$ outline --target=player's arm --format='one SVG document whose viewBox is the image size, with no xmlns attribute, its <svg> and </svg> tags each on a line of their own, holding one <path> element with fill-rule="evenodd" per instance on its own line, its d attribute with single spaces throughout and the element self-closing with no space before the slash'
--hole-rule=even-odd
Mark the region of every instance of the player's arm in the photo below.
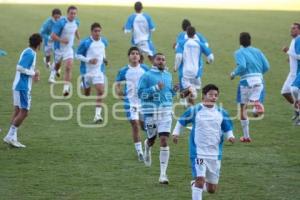
<svg viewBox="0 0 300 200">
<path fill-rule="evenodd" d="M 32 54 L 27 52 L 23 54 L 22 57 L 19 62 L 17 66 L 17 69 L 16 70 L 23 74 L 27 75 L 28 76 L 35 76 L 36 74 L 37 73 L 33 70 L 32 66 L 34 58 L 34 54 L 33 56 Z"/>
<path fill-rule="evenodd" d="M 118 74 L 115 80 L 115 88 L 114 88 L 117 95 L 122 99 L 124 98 L 124 95 L 121 84 L 122 84 L 122 82 L 126 80 L 125 75 L 124 69 L 120 69 L 122 70 L 119 70 Z"/>
<path fill-rule="evenodd" d="M 209 48 L 205 45 L 206 44 L 201 42 L 199 43 L 200 45 L 201 51 L 204 53 L 207 59 L 207 64 L 209 64 L 213 62 L 214 60 L 214 56 L 210 48 Z"/>
<path fill-rule="evenodd" d="M 134 15 L 130 15 L 127 20 L 124 26 L 123 25 L 123 30 L 125 34 L 130 33 L 132 31 L 133 25 Z"/>
<path fill-rule="evenodd" d="M 300 60 L 300 39 L 298 38 L 295 42 L 295 53 L 288 51 L 287 50 L 287 54 L 295 59 Z"/>
<path fill-rule="evenodd" d="M 181 64 L 182 62 L 183 57 L 184 43 L 182 42 L 180 43 L 178 43 L 176 49 L 175 61 L 174 68 L 174 72 L 176 72 Z"/>
<path fill-rule="evenodd" d="M 68 44 L 68 42 L 69 42 L 67 38 L 60 38 L 59 33 L 62 31 L 63 27 L 61 23 L 60 22 L 59 20 L 57 23 L 55 23 L 52 29 L 51 38 L 53 41 L 57 41 L 64 44 Z"/>
<path fill-rule="evenodd" d="M 202 34 L 198 33 L 197 34 L 197 35 L 201 42 L 205 44 L 205 46 L 209 48 L 209 44 L 208 41 Z"/>
<path fill-rule="evenodd" d="M 236 75 L 237 76 L 240 75 L 246 68 L 246 61 L 243 55 L 240 54 L 242 53 L 236 52 L 234 56 L 235 57 L 236 67 L 234 70 L 235 71 L 232 71 L 230 75 L 231 79 L 234 79 Z"/>
<path fill-rule="evenodd" d="M 269 62 L 265 55 L 261 52 L 261 58 L 263 65 L 263 74 L 267 72 L 269 70 L 270 66 Z"/>
<path fill-rule="evenodd" d="M 182 132 L 182 128 L 187 126 L 190 122 L 191 123 L 194 117 L 195 113 L 195 107 L 190 107 L 192 108 L 187 109 L 183 115 L 179 118 L 174 129 L 172 133 L 173 138 L 173 142 L 176 144 L 178 143 L 178 139 L 181 132 Z"/>
<path fill-rule="evenodd" d="M 80 35 L 78 29 L 77 29 L 75 33 L 75 35 L 78 41 L 80 41 Z"/>
<path fill-rule="evenodd" d="M 164 87 L 164 84 L 161 82 L 155 85 L 151 86 L 149 86 L 148 81 L 149 83 L 149 78 L 147 74 L 145 74 L 140 78 L 138 86 L 138 97 L 141 99 L 148 99 L 152 98 L 155 93 L 156 93 Z"/>
<path fill-rule="evenodd" d="M 235 137 L 233 133 L 233 125 L 229 115 L 228 114 L 225 110 L 222 110 L 223 120 L 221 124 L 221 129 L 225 135 L 225 136 L 227 140 L 228 141 L 232 143 L 236 142 L 235 141 Z"/>
</svg>

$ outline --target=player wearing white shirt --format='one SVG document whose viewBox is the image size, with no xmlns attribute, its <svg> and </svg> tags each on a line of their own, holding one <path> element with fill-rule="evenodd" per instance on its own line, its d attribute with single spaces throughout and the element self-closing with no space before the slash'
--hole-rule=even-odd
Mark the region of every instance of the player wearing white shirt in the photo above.
<svg viewBox="0 0 300 200">
<path fill-rule="evenodd" d="M 153 56 L 155 53 L 155 48 L 151 39 L 151 35 L 154 30 L 155 30 L 155 26 L 153 21 L 151 17 L 147 14 L 142 12 L 143 7 L 141 2 L 136 2 L 134 6 L 135 10 L 136 13 L 133 14 L 129 16 L 125 24 L 124 28 L 123 28 L 125 33 L 133 32 L 132 33 L 132 39 L 131 41 L 132 45 L 137 46 L 143 54 L 147 54 L 151 62 Z"/>
<path fill-rule="evenodd" d="M 98 23 L 93 23 L 91 26 L 91 36 L 83 40 L 80 44 L 77 51 L 77 58 L 81 61 L 80 70 L 81 75 L 82 79 L 82 86 L 84 90 L 84 94 L 88 96 L 90 95 L 91 85 L 95 86 L 97 93 L 96 104 L 96 108 L 94 120 L 95 123 L 104 121 L 101 114 L 102 109 L 101 107 L 105 86 L 105 76 L 104 74 L 105 70 L 105 66 L 107 63 L 105 49 L 108 45 L 108 41 L 103 37 L 101 35 L 102 26 Z"/>
<path fill-rule="evenodd" d="M 54 45 L 55 51 L 55 65 L 52 69 L 49 79 L 49 83 L 55 83 L 55 75 L 60 76 L 59 71 L 62 61 L 66 62 L 65 63 L 65 69 L 64 80 L 65 82 L 63 92 L 63 96 L 68 96 L 70 92 L 70 84 L 72 76 L 72 71 L 74 54 L 73 47 L 75 36 L 80 41 L 79 31 L 78 33 L 79 22 L 76 18 L 77 12 L 77 8 L 74 6 L 70 6 L 67 10 L 67 17 L 62 17 L 54 26 L 52 30 L 51 38 L 55 41 Z"/>
<path fill-rule="evenodd" d="M 201 81 L 203 65 L 201 58 L 203 52 L 207 57 L 208 63 L 213 63 L 214 57 L 210 49 L 203 43 L 199 41 L 194 39 L 196 32 L 195 27 L 189 26 L 187 30 L 188 39 L 180 41 L 176 49 L 176 55 L 175 62 L 174 71 L 179 71 L 179 77 L 181 93 L 181 97 L 183 98 L 187 97 L 188 103 L 192 105 L 194 104 L 194 99 L 197 95 L 197 90 L 201 90 Z"/>
<path fill-rule="evenodd" d="M 236 67 L 230 75 L 232 81 L 236 76 L 240 76 L 240 81 L 238 87 L 237 98 L 237 102 L 240 106 L 240 116 L 241 124 L 243 131 L 243 135 L 240 139 L 241 142 L 251 142 L 250 134 L 249 129 L 249 121 L 247 113 L 247 106 L 253 106 L 254 112 L 254 116 L 257 117 L 264 113 L 264 109 L 263 105 L 265 93 L 263 75 L 269 70 L 270 66 L 268 61 L 262 51 L 252 46 L 251 45 L 251 38 L 250 34 L 246 32 L 242 32 L 240 35 L 240 43 L 241 47 L 236 51 L 234 55 L 235 57 Z"/>
<path fill-rule="evenodd" d="M 226 111 L 220 108 L 215 105 L 219 96 L 219 90 L 214 84 L 208 84 L 202 90 L 202 103 L 201 103 L 189 108 L 179 119 L 173 132 L 173 142 L 177 144 L 179 135 L 182 127 L 186 127 L 190 122 L 192 125 L 192 129 L 190 135 L 190 140 L 189 144 L 190 150 L 190 156 L 192 167 L 192 175 L 195 180 L 192 186 L 192 200 L 202 200 L 202 192 L 207 190 L 210 193 L 215 193 L 218 184 L 220 173 L 222 154 L 223 143 L 225 137 L 231 144 L 235 142 L 232 123 Z"/>
<path fill-rule="evenodd" d="M 294 105 L 295 112 L 299 113 L 300 111 L 300 73 L 298 73 L 296 78 L 292 85 L 291 86 L 291 92 L 293 97 Z M 295 125 L 300 125 L 300 116 L 298 115 L 296 119 L 294 119 L 295 121 Z"/>
<path fill-rule="evenodd" d="M 291 104 L 293 104 L 294 103 L 293 98 L 291 92 L 291 86 L 300 70 L 300 24 L 298 23 L 293 23 L 291 27 L 290 34 L 293 38 L 291 42 L 289 47 L 284 47 L 283 50 L 289 57 L 289 59 L 290 71 L 286 80 L 282 88 L 281 93 L 286 100 Z M 295 120 L 299 116 L 299 112 L 295 111 L 295 116 L 291 119 Z"/>
<path fill-rule="evenodd" d="M 51 38 L 52 29 L 55 23 L 60 19 L 61 15 L 61 10 L 56 8 L 52 10 L 52 16 L 50 17 L 45 21 L 40 29 L 40 34 L 41 34 L 43 38 L 43 42 L 44 48 L 43 47 L 45 57 L 44 60 L 44 62 L 47 68 L 50 68 L 51 66 L 51 55 L 54 50 L 54 46 L 53 42 Z"/>
<path fill-rule="evenodd" d="M 143 127 L 144 124 L 141 115 L 141 103 L 137 93 L 137 89 L 139 81 L 142 75 L 147 71 L 148 71 L 148 67 L 144 64 L 140 64 L 141 56 L 139 49 L 136 47 L 131 47 L 128 51 L 129 64 L 120 69 L 118 74 L 116 78 L 116 84 L 115 86 L 116 92 L 121 99 L 124 99 L 124 108 L 126 112 L 127 117 L 131 124 L 132 130 L 132 135 L 135 147 L 138 157 L 139 161 L 143 161 L 143 152 L 140 134 L 139 133 L 139 127 Z M 122 84 L 125 80 L 125 85 L 122 92 Z"/>
<path fill-rule="evenodd" d="M 20 126 L 27 116 L 31 105 L 31 93 L 32 81 L 38 81 L 40 76 L 39 70 L 35 69 L 36 61 L 36 51 L 39 50 L 40 46 L 42 42 L 42 38 L 40 34 L 36 33 L 31 35 L 29 39 L 29 47 L 24 50 L 21 54 L 16 68 L 16 73 L 12 88 L 13 90 L 13 98 L 14 112 L 12 116 L 10 129 L 6 135 L 3 140 L 6 143 L 18 148 L 22 148 L 27 147 L 20 143 L 17 138 L 17 131 Z"/>
</svg>

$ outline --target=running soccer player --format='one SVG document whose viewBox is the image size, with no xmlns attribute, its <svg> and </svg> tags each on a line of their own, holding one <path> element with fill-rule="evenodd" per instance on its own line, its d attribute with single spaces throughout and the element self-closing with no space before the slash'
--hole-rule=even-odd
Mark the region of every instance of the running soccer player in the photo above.
<svg viewBox="0 0 300 200">
<path fill-rule="evenodd" d="M 293 38 L 290 44 L 290 47 L 285 47 L 283 48 L 283 52 L 287 54 L 289 57 L 289 59 L 290 71 L 286 80 L 282 88 L 281 93 L 286 100 L 291 104 L 294 104 L 293 98 L 291 92 L 291 85 L 294 81 L 297 75 L 300 71 L 300 24 L 298 23 L 293 23 L 291 27 L 290 34 Z M 299 115 L 299 112 L 295 110 L 295 114 L 292 119 L 293 120 L 297 119 Z"/>
<path fill-rule="evenodd" d="M 240 81 L 238 86 L 237 99 L 237 103 L 240 104 L 240 116 L 241 124 L 243 131 L 243 135 L 240 139 L 241 142 L 251 142 L 249 130 L 249 122 L 247 114 L 247 106 L 254 106 L 254 115 L 257 117 L 264 113 L 264 109 L 263 105 L 265 89 L 264 88 L 263 74 L 265 74 L 270 69 L 269 63 L 262 51 L 258 49 L 251 46 L 251 38 L 250 34 L 246 32 L 242 32 L 240 35 L 240 43 L 241 47 L 235 53 L 234 58 L 235 56 L 236 68 L 230 75 L 232 81 L 236 76 L 240 76 Z"/>
<path fill-rule="evenodd" d="M 233 134 L 233 128 L 232 123 L 226 111 L 216 105 L 219 95 L 219 91 L 218 87 L 212 84 L 207 84 L 202 90 L 202 102 L 188 109 L 179 119 L 173 131 L 173 142 L 177 145 L 182 126 L 185 127 L 190 123 L 192 124 L 192 129 L 190 135 L 190 157 L 192 165 L 192 175 L 195 180 L 192 185 L 192 200 L 202 200 L 202 192 L 207 190 L 210 194 L 215 192 L 219 181 L 222 155 L 223 143 L 225 136 L 229 142 L 233 143 L 235 142 L 235 138 Z"/>
<path fill-rule="evenodd" d="M 50 68 L 51 66 L 51 54 L 52 54 L 54 49 L 53 44 L 53 42 L 51 38 L 52 29 L 54 25 L 60 18 L 62 14 L 61 15 L 61 10 L 57 8 L 56 8 L 52 10 L 52 16 L 47 19 L 42 25 L 42 26 L 40 29 L 40 34 L 42 35 L 43 39 L 43 43 L 44 47 L 43 48 L 45 57 L 44 58 L 44 62 L 47 68 Z"/>
<path fill-rule="evenodd" d="M 179 43 L 176 49 L 176 55 L 175 62 L 174 71 L 179 71 L 179 77 L 181 94 L 181 98 L 187 98 L 189 105 L 194 105 L 194 100 L 197 96 L 197 90 L 201 90 L 201 80 L 203 68 L 203 64 L 201 61 L 202 52 L 207 56 L 207 63 L 213 63 L 214 57 L 210 49 L 203 43 L 199 41 L 194 39 L 196 32 L 195 27 L 189 26 L 187 30 L 188 39 L 182 40 Z"/>
<path fill-rule="evenodd" d="M 105 66 L 107 63 L 105 49 L 108 45 L 108 41 L 105 37 L 101 36 L 101 32 L 102 28 L 99 23 L 93 23 L 91 26 L 91 36 L 83 40 L 80 44 L 77 51 L 77 57 L 81 62 L 80 68 L 80 72 L 82 80 L 82 86 L 84 90 L 84 94 L 89 97 L 91 90 L 91 86 L 94 85 L 97 92 L 96 106 L 94 121 L 96 123 L 104 121 L 101 114 L 102 110 L 101 104 L 105 88 Z"/>
<path fill-rule="evenodd" d="M 172 77 L 170 73 L 166 70 L 166 59 L 164 55 L 160 53 L 156 53 L 153 58 L 153 64 L 152 68 L 143 75 L 140 79 L 138 89 L 138 95 L 141 100 L 142 108 L 142 112 L 144 115 L 145 128 L 147 133 L 147 138 L 144 143 L 144 162 L 146 166 L 151 166 L 152 161 L 151 156 L 151 148 L 153 145 L 158 134 L 160 140 L 160 173 L 159 182 L 162 184 L 168 184 L 169 181 L 166 173 L 168 165 L 169 157 L 169 152 L 168 139 L 170 134 L 172 122 L 172 114 L 173 96 L 177 88 L 173 88 L 172 83 Z"/>
<path fill-rule="evenodd" d="M 126 23 L 125 24 L 123 29 L 125 33 L 133 32 L 132 33 L 132 37 L 131 42 L 133 46 L 137 46 L 143 54 L 149 55 L 148 56 L 149 60 L 152 61 L 152 58 L 155 52 L 155 48 L 151 39 L 151 35 L 154 30 L 155 30 L 155 26 L 153 21 L 151 17 L 147 14 L 142 12 L 143 6 L 141 2 L 136 2 L 134 6 L 134 8 L 136 13 L 133 14 L 129 16 Z"/>
<path fill-rule="evenodd" d="M 176 45 L 178 45 L 180 41 L 187 39 L 188 39 L 187 33 L 187 29 L 190 25 L 191 27 L 191 23 L 188 19 L 184 19 L 182 22 L 182 29 L 183 31 L 178 34 L 176 40 L 177 41 L 173 44 L 173 48 L 176 48 Z M 194 37 L 194 39 L 199 41 L 203 43 L 208 47 L 209 47 L 209 44 L 207 40 L 201 33 L 197 32 L 196 33 Z"/>
<path fill-rule="evenodd" d="M 51 69 L 51 73 L 49 79 L 49 83 L 55 83 L 55 76 L 60 76 L 59 71 L 62 61 L 66 62 L 65 63 L 65 67 L 64 82 L 65 80 L 63 91 L 63 96 L 68 96 L 70 92 L 70 87 L 72 75 L 72 71 L 74 55 L 73 46 L 75 35 L 78 40 L 80 40 L 79 31 L 78 33 L 79 22 L 76 18 L 77 13 L 77 9 L 74 5 L 67 8 L 67 17 L 63 17 L 53 26 L 51 37 L 54 42 L 55 54 L 55 66 Z"/>
<path fill-rule="evenodd" d="M 35 68 L 36 62 L 36 51 L 40 49 L 40 46 L 42 42 L 42 36 L 37 33 L 30 35 L 29 42 L 29 47 L 24 50 L 21 54 L 16 68 L 16 73 L 12 88 L 13 90 L 13 100 L 14 110 L 11 121 L 11 125 L 9 130 L 7 134 L 3 139 L 4 142 L 18 148 L 25 148 L 26 146 L 20 143 L 17 138 L 17 133 L 18 129 L 27 116 L 31 105 L 31 94 L 32 80 L 36 82 L 40 79 L 40 74 L 39 70 Z"/>
<path fill-rule="evenodd" d="M 296 78 L 291 86 L 291 92 L 293 99 L 295 112 L 299 113 L 300 109 L 300 73 L 298 73 Z M 298 115 L 296 119 L 294 119 L 295 121 L 295 125 L 300 125 L 300 116 Z"/>
<path fill-rule="evenodd" d="M 139 161 L 143 161 L 143 152 L 140 134 L 139 133 L 139 127 L 144 125 L 143 120 L 141 116 L 141 103 L 137 93 L 138 84 L 141 77 L 145 72 L 149 70 L 147 66 L 143 64 L 140 64 L 141 56 L 139 49 L 136 47 L 131 47 L 128 51 L 129 64 L 120 69 L 118 74 L 116 78 L 116 83 L 115 88 L 117 93 L 121 99 L 124 99 L 124 108 L 126 112 L 127 117 L 131 124 L 132 130 L 132 135 L 135 147 L 138 157 Z M 125 85 L 122 92 L 122 82 L 125 81 Z"/>
</svg>

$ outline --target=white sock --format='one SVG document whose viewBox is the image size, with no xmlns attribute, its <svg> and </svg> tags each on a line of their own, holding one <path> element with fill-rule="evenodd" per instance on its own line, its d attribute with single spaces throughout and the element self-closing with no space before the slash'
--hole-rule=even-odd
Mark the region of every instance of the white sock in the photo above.
<svg viewBox="0 0 300 200">
<path fill-rule="evenodd" d="M 96 115 L 100 115 L 101 116 L 102 107 L 96 107 L 95 112 Z"/>
<path fill-rule="evenodd" d="M 12 125 L 11 125 L 6 137 L 13 138 L 15 140 L 17 140 L 17 132 L 18 128 L 16 126 Z"/>
<path fill-rule="evenodd" d="M 70 89 L 70 87 L 69 83 L 65 83 L 63 89 L 63 91 L 69 91 Z"/>
<path fill-rule="evenodd" d="M 192 189 L 192 200 L 202 200 L 202 192 L 203 192 L 202 188 L 200 188 L 193 186 Z"/>
<path fill-rule="evenodd" d="M 241 120 L 241 124 L 243 131 L 244 137 L 246 138 L 250 138 L 249 129 L 249 120 L 248 119 L 246 120 Z"/>
<path fill-rule="evenodd" d="M 207 192 L 207 183 L 205 182 L 202 189 L 204 191 L 202 192 Z"/>
<path fill-rule="evenodd" d="M 165 147 L 160 147 L 160 157 L 159 155 L 160 163 L 160 171 L 161 175 L 166 175 L 166 173 L 168 165 L 169 157 L 170 153 L 169 150 L 169 146 Z"/>
<path fill-rule="evenodd" d="M 139 154 L 143 154 L 142 145 L 142 143 L 140 142 L 136 142 L 135 144 L 134 142 L 136 152 Z"/>
</svg>

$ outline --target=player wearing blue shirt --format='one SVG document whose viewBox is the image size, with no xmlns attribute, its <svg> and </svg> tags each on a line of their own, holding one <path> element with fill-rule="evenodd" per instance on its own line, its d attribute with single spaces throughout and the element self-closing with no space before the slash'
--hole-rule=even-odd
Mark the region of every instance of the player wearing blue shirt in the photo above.
<svg viewBox="0 0 300 200">
<path fill-rule="evenodd" d="M 31 35 L 29 39 L 29 47 L 24 50 L 21 54 L 16 68 L 16 73 L 12 88 L 13 90 L 13 98 L 14 112 L 12 116 L 10 129 L 6 135 L 3 140 L 6 143 L 18 148 L 22 148 L 27 147 L 20 143 L 17 138 L 17 131 L 20 126 L 27 116 L 31 105 L 31 94 L 32 81 L 38 81 L 40 77 L 39 70 L 35 69 L 36 59 L 36 51 L 39 49 L 42 42 L 42 38 L 40 34 L 36 33 Z"/>
<path fill-rule="evenodd" d="M 116 84 L 115 86 L 116 92 L 121 99 L 124 99 L 124 108 L 126 112 L 127 117 L 131 124 L 132 130 L 132 135 L 135 147 L 138 157 L 139 161 L 143 161 L 143 153 L 141 140 L 139 132 L 139 127 L 144 125 L 143 120 L 141 116 L 141 103 L 137 92 L 139 80 L 145 72 L 150 69 L 145 65 L 140 63 L 141 59 L 141 55 L 139 49 L 136 47 L 131 47 L 128 51 L 129 64 L 120 69 L 116 78 Z M 122 83 L 125 82 L 125 85 L 122 91 Z"/>
<path fill-rule="evenodd" d="M 174 71 L 178 70 L 181 93 L 181 98 L 187 98 L 188 103 L 193 106 L 194 100 L 197 96 L 197 90 L 201 90 L 201 81 L 203 65 L 201 58 L 203 52 L 207 57 L 208 63 L 213 63 L 214 57 L 210 49 L 203 43 L 199 41 L 194 39 L 196 32 L 195 27 L 189 26 L 187 30 L 188 39 L 181 40 L 177 46 L 176 51 L 176 55 L 175 62 Z"/>
<path fill-rule="evenodd" d="M 293 39 L 292 40 L 289 47 L 285 47 L 283 48 L 283 52 L 287 54 L 289 57 L 289 59 L 290 71 L 285 82 L 282 88 L 281 93 L 286 100 L 291 104 L 294 104 L 293 98 L 291 92 L 291 86 L 294 81 L 296 77 L 300 72 L 300 24 L 298 23 L 293 23 L 291 27 L 290 34 Z M 299 112 L 295 110 L 295 113 L 292 119 L 292 120 L 296 120 L 299 116 Z"/>
<path fill-rule="evenodd" d="M 55 83 L 55 76 L 60 76 L 59 71 L 62 61 L 66 62 L 65 63 L 65 69 L 64 80 L 65 82 L 63 90 L 63 95 L 68 96 L 70 92 L 71 87 L 70 87 L 72 75 L 73 60 L 74 56 L 73 46 L 75 37 L 80 41 L 79 31 L 78 33 L 79 22 L 76 18 L 77 13 L 77 9 L 74 5 L 67 8 L 67 17 L 63 17 L 53 26 L 51 37 L 54 42 L 55 54 L 55 66 L 51 69 L 51 73 L 49 79 L 49 83 Z"/>
<path fill-rule="evenodd" d="M 139 82 L 138 91 L 138 95 L 141 100 L 142 108 L 142 112 L 144 115 L 145 126 L 147 133 L 147 138 L 144 143 L 145 148 L 144 155 L 144 161 L 146 166 L 151 166 L 151 148 L 155 141 L 157 134 L 160 139 L 160 175 L 159 182 L 162 184 L 168 184 L 168 180 L 166 172 L 167 171 L 169 156 L 169 147 L 167 143 L 171 129 L 172 121 L 172 111 L 174 90 L 172 84 L 172 77 L 170 73 L 166 70 L 166 63 L 165 56 L 160 53 L 156 53 L 153 58 L 153 65 L 151 69 L 144 74 L 141 78 Z"/>
<path fill-rule="evenodd" d="M 233 80 L 236 76 L 240 76 L 240 81 L 238 87 L 237 99 L 237 103 L 240 104 L 241 125 L 243 130 L 243 137 L 239 138 L 241 142 L 251 142 L 249 130 L 249 122 L 247 114 L 247 106 L 254 106 L 254 114 L 256 118 L 264 113 L 263 100 L 264 102 L 264 86 L 263 75 L 270 69 L 269 63 L 262 51 L 258 49 L 251 46 L 251 38 L 250 34 L 246 32 L 242 32 L 240 35 L 240 43 L 241 47 L 235 53 L 235 57 L 236 67 L 231 74 L 231 80 Z"/>
<path fill-rule="evenodd" d="M 296 78 L 291 86 L 291 93 L 293 97 L 294 106 L 296 114 L 300 112 L 300 73 L 298 73 Z M 300 116 L 298 115 L 295 120 L 295 125 L 300 125 Z"/>
<path fill-rule="evenodd" d="M 97 92 L 96 103 L 96 107 L 94 121 L 95 123 L 102 122 L 103 120 L 101 112 L 102 112 L 102 99 L 104 94 L 105 84 L 105 66 L 107 63 L 105 49 L 108 45 L 108 41 L 105 37 L 101 36 L 101 32 L 102 28 L 99 23 L 93 23 L 91 26 L 91 36 L 81 41 L 77 51 L 77 59 L 81 60 L 80 71 L 82 83 L 81 84 L 85 95 L 89 97 L 91 90 L 91 86 L 94 85 Z"/>
<path fill-rule="evenodd" d="M 178 34 L 176 38 L 176 42 L 173 44 L 173 48 L 177 48 L 176 47 L 179 43 L 179 42 L 183 40 L 188 39 L 187 33 L 187 29 L 190 25 L 191 27 L 191 23 L 188 19 L 184 19 L 182 22 L 182 29 L 183 31 Z M 209 44 L 207 40 L 201 33 L 197 32 L 194 37 L 194 39 L 199 41 L 203 43 L 208 47 L 209 47 Z"/>
<path fill-rule="evenodd" d="M 192 127 L 189 143 L 191 164 L 192 164 L 192 175 L 195 180 L 192 186 L 192 200 L 202 200 L 202 192 L 207 191 L 210 193 L 215 193 L 219 179 L 220 173 L 222 154 L 223 144 L 225 137 L 231 144 L 235 142 L 232 123 L 229 116 L 226 111 L 220 108 L 215 105 L 219 96 L 219 88 L 212 84 L 207 84 L 202 90 L 202 103 L 201 103 L 189 108 L 179 119 L 173 132 L 173 140 L 175 144 L 177 144 L 181 129 L 191 123 Z"/>
<path fill-rule="evenodd" d="M 137 12 L 129 16 L 123 28 L 125 33 L 133 32 L 132 33 L 132 39 L 131 41 L 132 45 L 137 46 L 143 54 L 147 54 L 151 62 L 152 58 L 152 57 L 155 53 L 155 48 L 151 39 L 151 35 L 154 30 L 155 30 L 155 26 L 153 21 L 151 17 L 147 14 L 142 12 L 143 7 L 141 2 L 136 2 L 134 6 L 135 12 Z"/>
<path fill-rule="evenodd" d="M 43 48 L 45 57 L 44 58 L 44 62 L 47 68 L 50 68 L 51 66 L 51 55 L 54 50 L 53 42 L 51 38 L 52 29 L 55 23 L 60 19 L 61 15 L 61 10 L 56 8 L 52 10 L 52 16 L 50 17 L 45 21 L 43 23 L 40 29 L 40 34 L 42 35 L 43 39 Z"/>
</svg>

